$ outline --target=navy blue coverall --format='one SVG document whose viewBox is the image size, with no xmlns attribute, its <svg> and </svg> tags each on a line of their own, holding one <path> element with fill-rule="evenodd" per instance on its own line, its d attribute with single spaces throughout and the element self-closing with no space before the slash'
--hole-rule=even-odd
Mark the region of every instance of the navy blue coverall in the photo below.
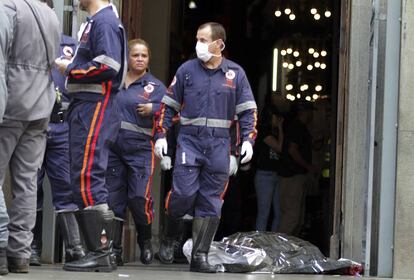
<svg viewBox="0 0 414 280">
<path fill-rule="evenodd" d="M 67 90 L 71 95 L 73 99 L 70 105 L 68 118 L 70 131 L 69 136 L 71 171 L 71 183 L 74 189 L 75 199 L 80 209 L 91 206 L 107 203 L 108 192 L 105 186 L 105 173 L 107 168 L 109 148 L 110 143 L 114 142 L 119 128 L 119 114 L 114 97 L 122 86 L 127 69 L 126 58 L 126 40 L 123 26 L 113 11 L 111 6 L 107 6 L 92 16 L 87 18 L 87 24 L 82 35 L 73 61 L 66 70 L 67 77 Z"/>
<path fill-rule="evenodd" d="M 240 125 L 242 141 L 248 141 L 253 144 L 256 136 L 257 108 L 250 86 L 244 71 L 239 65 L 227 59 L 223 58 L 221 65 L 216 69 L 208 69 L 204 67 L 199 59 L 193 59 L 183 64 L 178 70 L 162 101 L 161 109 L 156 121 L 156 138 L 162 138 L 171 126 L 173 117 L 176 113 L 180 113 L 180 130 L 178 135 L 172 187 L 166 199 L 166 206 L 167 214 L 174 218 L 178 218 L 187 214 L 197 217 L 220 217 L 224 195 L 228 184 L 229 174 L 229 162 L 231 145 L 230 136 L 230 129 L 236 114 Z"/>
<path fill-rule="evenodd" d="M 152 184 L 152 179 L 155 163 L 153 148 L 154 122 L 154 114 L 159 111 L 162 98 L 166 91 L 166 87 L 157 79 L 154 76 L 147 72 L 144 76 L 134 82 L 127 88 L 123 88 L 116 98 L 120 112 L 121 120 L 121 128 L 117 140 L 110 150 L 106 182 L 109 193 L 109 205 L 117 217 L 125 218 L 127 203 L 135 222 L 139 225 L 146 225 L 151 223 L 153 219 L 153 210 L 151 194 Z M 145 104 L 152 103 L 152 112 L 150 116 L 145 117 L 138 114 L 137 110 L 138 104 Z"/>
</svg>

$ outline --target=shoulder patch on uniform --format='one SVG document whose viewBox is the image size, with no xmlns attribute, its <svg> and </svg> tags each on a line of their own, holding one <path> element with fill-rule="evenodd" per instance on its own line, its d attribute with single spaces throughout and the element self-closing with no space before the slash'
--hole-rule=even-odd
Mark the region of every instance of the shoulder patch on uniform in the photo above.
<svg viewBox="0 0 414 280">
<path fill-rule="evenodd" d="M 152 93 L 154 90 L 154 85 L 150 83 L 149 85 L 148 83 L 148 85 L 144 87 L 144 90 L 148 93 Z"/>
<path fill-rule="evenodd" d="M 232 80 L 234 79 L 236 75 L 234 71 L 232 70 L 228 70 L 225 75 L 227 79 Z"/>
</svg>

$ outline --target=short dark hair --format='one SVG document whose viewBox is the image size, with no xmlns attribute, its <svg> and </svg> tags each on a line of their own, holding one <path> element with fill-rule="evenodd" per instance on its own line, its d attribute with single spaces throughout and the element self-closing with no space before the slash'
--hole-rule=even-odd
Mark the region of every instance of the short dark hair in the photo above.
<svg viewBox="0 0 414 280">
<path fill-rule="evenodd" d="M 54 5 L 53 0 L 39 0 L 44 3 L 45 3 L 52 9 L 54 9 Z"/>
<path fill-rule="evenodd" d="M 214 41 L 220 39 L 224 42 L 226 42 L 226 32 L 224 28 L 220 23 L 214 22 L 208 22 L 199 26 L 198 30 L 203 29 L 209 26 L 210 26 L 212 33 L 212 40 Z"/>
<path fill-rule="evenodd" d="M 149 44 L 144 40 L 140 38 L 136 38 L 138 39 L 132 39 L 128 41 L 128 51 L 130 51 L 134 46 L 138 44 L 143 45 L 146 47 L 148 52 L 149 58 L 151 58 L 151 50 Z"/>
</svg>

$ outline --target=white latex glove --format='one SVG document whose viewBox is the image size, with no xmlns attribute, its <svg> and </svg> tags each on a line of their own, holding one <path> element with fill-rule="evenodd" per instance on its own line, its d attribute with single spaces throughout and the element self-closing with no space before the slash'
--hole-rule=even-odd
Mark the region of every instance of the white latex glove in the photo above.
<svg viewBox="0 0 414 280">
<path fill-rule="evenodd" d="M 157 157 L 161 159 L 165 158 L 164 157 L 164 154 L 167 154 L 167 149 L 168 145 L 166 139 L 164 138 L 159 138 L 156 142 L 154 148 L 154 152 Z"/>
<path fill-rule="evenodd" d="M 235 175 L 237 173 L 238 167 L 237 159 L 234 155 L 230 155 L 230 163 L 229 172 L 229 176 Z"/>
<path fill-rule="evenodd" d="M 160 163 L 161 167 L 162 170 L 165 171 L 170 170 L 172 168 L 171 157 L 169 156 L 164 156 L 164 158 L 162 158 Z"/>
<path fill-rule="evenodd" d="M 253 153 L 253 148 L 251 143 L 247 141 L 244 141 L 241 148 L 241 155 L 242 157 L 241 164 L 243 164 L 250 161 L 252 159 Z"/>
</svg>

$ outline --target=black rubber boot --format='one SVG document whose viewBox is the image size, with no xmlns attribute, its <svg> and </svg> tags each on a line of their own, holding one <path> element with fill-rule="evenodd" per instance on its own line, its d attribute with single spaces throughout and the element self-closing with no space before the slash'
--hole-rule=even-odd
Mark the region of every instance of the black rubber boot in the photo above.
<svg viewBox="0 0 414 280">
<path fill-rule="evenodd" d="M 174 263 L 188 263 L 188 261 L 186 257 L 183 252 L 183 247 L 188 238 L 191 238 L 192 219 L 183 219 L 182 230 L 181 230 L 177 239 L 174 244 Z"/>
<path fill-rule="evenodd" d="M 0 248 L 0 275 L 4 275 L 8 274 L 8 266 L 6 252 L 6 248 Z"/>
<path fill-rule="evenodd" d="M 159 258 L 162 263 L 169 264 L 173 263 L 174 257 L 174 244 L 180 231 L 182 227 L 182 219 L 173 218 L 166 214 L 164 222 L 164 229 L 162 238 L 160 243 L 159 254 Z"/>
<path fill-rule="evenodd" d="M 79 228 L 74 212 L 63 212 L 58 214 L 57 219 L 62 237 L 65 247 L 65 262 L 70 262 L 78 260 L 86 256 L 85 251 L 82 245 L 80 237 Z"/>
<path fill-rule="evenodd" d="M 217 271 L 216 267 L 208 263 L 208 253 L 215 234 L 217 230 L 219 223 L 219 217 L 208 217 L 204 218 L 196 217 L 193 221 L 193 247 L 192 251 L 190 267 L 190 271 L 196 272 L 209 273 L 216 273 Z"/>
<path fill-rule="evenodd" d="M 114 231 L 113 248 L 113 252 L 115 260 L 117 266 L 123 266 L 124 264 L 122 256 L 123 252 L 122 242 L 123 228 L 124 223 L 123 219 L 119 218 L 115 218 L 114 225 Z"/>
<path fill-rule="evenodd" d="M 137 232 L 137 242 L 140 248 L 140 259 L 141 263 L 146 264 L 148 264 L 152 263 L 154 257 L 151 240 L 152 236 L 151 229 L 151 224 L 147 224 L 149 225 L 138 225 L 136 226 Z"/>
<path fill-rule="evenodd" d="M 109 210 L 105 212 L 94 210 L 82 210 L 77 213 L 78 222 L 87 246 L 89 252 L 82 258 L 76 261 L 70 262 L 66 262 L 62 269 L 70 271 L 101 272 L 110 272 L 116 269 L 116 263 L 113 257 L 112 249 L 114 220 L 114 216 L 113 212 Z"/>
<path fill-rule="evenodd" d="M 38 211 L 37 210 L 36 215 L 35 225 L 32 231 L 33 235 L 33 239 L 31 245 L 31 254 L 29 262 L 30 267 L 31 266 L 41 266 L 40 259 L 41 259 L 42 241 L 42 227 L 43 215 L 42 211 Z"/>
</svg>

